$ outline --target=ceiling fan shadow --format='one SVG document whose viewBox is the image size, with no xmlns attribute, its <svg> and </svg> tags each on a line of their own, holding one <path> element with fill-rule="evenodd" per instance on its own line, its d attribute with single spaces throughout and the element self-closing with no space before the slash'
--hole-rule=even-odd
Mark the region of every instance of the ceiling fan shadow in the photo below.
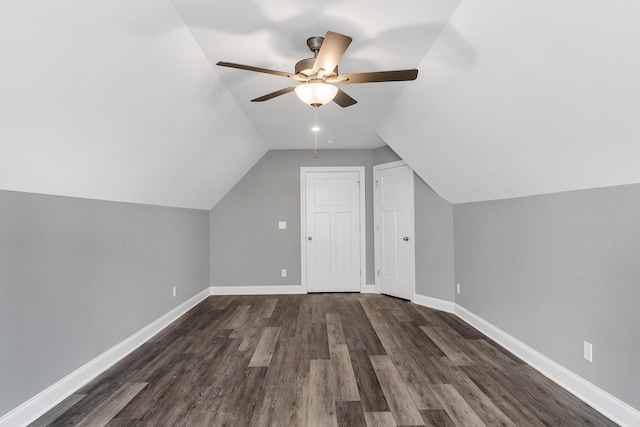
<svg viewBox="0 0 640 427">
<path fill-rule="evenodd" d="M 458 68 L 468 68 L 476 62 L 476 50 L 466 37 L 451 24 L 448 24 L 440 34 L 439 38 L 445 46 L 449 47 L 452 54 L 447 56 L 447 63 Z"/>
<path fill-rule="evenodd" d="M 347 34 L 355 40 L 364 36 L 365 32 L 360 25 L 351 20 L 320 12 L 316 11 L 312 12 L 308 12 L 294 16 L 274 26 L 269 34 L 269 42 L 270 46 L 276 53 L 291 59 L 295 62 L 305 57 L 313 57 L 312 53 L 307 46 L 306 41 L 308 38 L 316 36 L 324 36 L 327 31 L 336 32 L 342 34 Z M 286 31 L 282 31 L 281 28 L 286 28 Z"/>
<path fill-rule="evenodd" d="M 268 16 L 264 13 L 259 1 L 253 0 L 219 2 L 209 1 L 171 0 L 176 10 L 183 20 L 189 26 L 236 34 L 249 34 L 261 30 L 272 29 L 276 23 L 271 21 Z"/>
</svg>

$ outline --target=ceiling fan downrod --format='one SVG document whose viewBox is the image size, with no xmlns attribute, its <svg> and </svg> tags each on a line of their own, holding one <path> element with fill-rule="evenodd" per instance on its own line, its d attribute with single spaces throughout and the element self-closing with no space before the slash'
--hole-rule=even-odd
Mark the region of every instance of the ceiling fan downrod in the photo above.
<svg viewBox="0 0 640 427">
<path fill-rule="evenodd" d="M 324 40 L 324 37 L 320 36 L 314 36 L 307 39 L 307 44 L 309 48 L 314 54 L 314 58 L 316 58 Z"/>
</svg>

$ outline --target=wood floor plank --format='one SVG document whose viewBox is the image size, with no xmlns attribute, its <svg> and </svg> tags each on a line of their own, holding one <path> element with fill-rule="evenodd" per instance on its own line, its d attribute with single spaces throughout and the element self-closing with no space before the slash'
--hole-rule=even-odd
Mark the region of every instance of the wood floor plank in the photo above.
<svg viewBox="0 0 640 427">
<path fill-rule="evenodd" d="M 394 349 L 398 349 L 392 333 L 379 311 L 374 307 L 370 300 L 362 300 L 361 304 L 369 322 L 377 335 L 384 349 L 386 354 L 388 354 Z"/>
<path fill-rule="evenodd" d="M 296 336 L 297 325 L 298 321 L 298 316 L 303 298 L 299 295 L 288 295 L 285 297 L 280 297 L 269 321 L 268 326 L 281 327 L 280 335 L 283 337 L 292 337 Z"/>
<path fill-rule="evenodd" d="M 335 378 L 334 382 L 336 387 L 334 397 L 336 401 L 351 401 L 360 400 L 360 397 L 352 363 L 349 355 L 349 351 L 347 345 L 337 345 L 332 350 L 330 362 L 331 369 L 331 373 Z"/>
<path fill-rule="evenodd" d="M 361 405 L 359 401 L 338 401 L 336 404 L 336 415 L 338 427 L 366 427 L 366 423 Z"/>
<path fill-rule="evenodd" d="M 296 377 L 310 372 L 310 348 L 309 343 L 298 340 L 296 337 L 290 338 L 280 336 L 276 345 L 267 374 L 264 382 L 270 385 L 281 384 Z"/>
<path fill-rule="evenodd" d="M 183 328 L 184 326 L 188 324 L 188 320 L 201 315 L 207 319 L 210 309 L 208 306 L 206 299 L 203 303 L 199 304 L 191 309 L 170 325 L 158 333 L 148 341 L 151 342 L 157 342 L 162 340 L 168 335 L 175 333 L 177 329 Z"/>
<path fill-rule="evenodd" d="M 470 340 L 481 352 L 484 355 L 500 364 L 503 369 L 516 368 L 523 363 L 518 363 L 511 357 L 507 355 L 494 346 L 490 344 L 484 339 L 477 339 L 475 340 Z"/>
<path fill-rule="evenodd" d="M 263 398 L 264 390 L 261 388 L 266 375 L 267 367 L 261 368 L 247 368 L 243 375 L 244 381 L 240 382 L 234 381 L 229 381 L 229 391 L 226 395 L 220 407 L 220 411 L 229 415 L 231 419 L 235 420 L 236 425 L 249 425 L 254 409 Z"/>
<path fill-rule="evenodd" d="M 96 407 L 93 411 L 77 424 L 77 427 L 101 427 L 106 425 L 110 420 L 147 385 L 147 383 L 126 383 L 111 396 L 106 400 Z"/>
<path fill-rule="evenodd" d="M 38 419 L 29 425 L 29 427 L 44 427 L 48 425 L 57 419 L 69 409 L 75 405 L 81 400 L 87 396 L 86 394 L 72 394 L 42 416 Z"/>
<path fill-rule="evenodd" d="M 389 356 L 370 356 L 371 361 L 387 401 L 395 420 L 398 425 L 424 425 L 424 422 L 396 371 Z"/>
<path fill-rule="evenodd" d="M 312 306 L 311 301 L 307 299 L 303 299 L 299 305 L 297 314 L 297 318 L 295 324 L 295 331 L 294 335 L 296 339 L 306 342 L 311 343 L 312 341 Z"/>
<path fill-rule="evenodd" d="M 478 367 L 475 369 L 482 369 L 484 374 L 495 380 L 499 388 L 504 390 L 507 395 L 513 396 L 516 402 L 527 402 L 526 406 L 530 414 L 534 414 L 531 419 L 540 421 L 543 425 L 563 425 L 567 423 L 562 420 L 563 416 L 557 414 L 558 408 L 554 406 L 547 406 L 547 403 L 531 390 L 534 384 L 529 384 L 522 380 L 520 373 L 513 370 L 507 373 L 500 372 L 492 368 L 484 367 Z"/>
<path fill-rule="evenodd" d="M 452 314 L 443 312 L 437 312 L 436 316 L 458 333 L 463 337 L 467 339 L 481 339 L 484 337 L 483 334 L 456 316 Z"/>
<path fill-rule="evenodd" d="M 328 340 L 329 347 L 333 348 L 338 345 L 346 344 L 346 340 L 343 329 L 342 320 L 339 314 L 328 313 L 326 316 L 326 321 Z"/>
<path fill-rule="evenodd" d="M 242 336 L 242 341 L 238 349 L 240 351 L 255 352 L 257 346 L 267 324 L 269 319 L 262 317 L 257 317 L 253 322 L 248 330 Z"/>
<path fill-rule="evenodd" d="M 396 427 L 397 425 L 393 416 L 392 412 L 365 412 L 365 419 L 367 427 Z"/>
<path fill-rule="evenodd" d="M 257 312 L 257 316 L 261 318 L 269 318 L 271 317 L 276 306 L 278 302 L 278 297 L 270 297 L 263 300 L 259 307 L 259 309 Z"/>
<path fill-rule="evenodd" d="M 441 329 L 436 327 L 422 326 L 421 329 L 425 334 L 429 336 L 434 343 L 438 346 L 455 365 L 474 365 L 473 361 L 447 337 L 443 334 Z"/>
<path fill-rule="evenodd" d="M 310 321 L 313 323 L 326 323 L 326 313 L 325 308 L 323 302 L 327 299 L 322 295 L 312 295 L 310 299 L 311 312 Z"/>
<path fill-rule="evenodd" d="M 231 338 L 243 338 L 249 334 L 250 334 L 254 327 L 253 325 L 262 321 L 268 321 L 268 318 L 264 319 L 259 316 L 260 308 L 260 302 L 251 300 L 250 307 L 246 314 L 244 319 L 238 327 L 232 329 L 232 332 L 228 336 Z"/>
<path fill-rule="evenodd" d="M 227 320 L 222 328 L 223 329 L 235 329 L 241 327 L 246 318 L 251 307 L 251 305 L 239 305 L 231 316 Z"/>
<path fill-rule="evenodd" d="M 309 406 L 309 382 L 310 360 L 308 343 L 300 341 L 297 337 L 280 337 L 276 346 L 270 365 L 267 370 L 262 386 L 264 392 L 262 400 L 255 408 L 249 425 L 305 425 Z"/>
<path fill-rule="evenodd" d="M 332 294 L 258 296 L 254 295 L 210 297 L 89 383 L 32 425 L 69 426 L 87 424 L 113 427 L 148 426 L 333 426 L 488 425 L 537 427 L 542 426 L 616 426 L 611 421 L 454 315 L 415 305 L 409 302 L 379 294 Z"/>
<path fill-rule="evenodd" d="M 423 332 L 418 325 L 411 321 L 396 323 L 398 330 L 402 332 L 404 339 L 405 346 L 411 348 L 415 348 L 428 357 L 440 357 L 445 356 L 445 353 L 432 341 L 430 337 Z"/>
<path fill-rule="evenodd" d="M 456 427 L 455 423 L 450 418 L 446 411 L 442 410 L 427 410 L 425 411 L 420 411 L 421 416 L 425 422 L 426 426 L 439 427 Z"/>
<path fill-rule="evenodd" d="M 311 326 L 311 359 L 329 359 L 330 356 L 329 351 L 329 347 L 327 329 L 327 324 L 323 322 L 324 323 L 313 323 Z"/>
<path fill-rule="evenodd" d="M 180 380 L 180 375 L 186 362 L 184 359 L 174 358 L 172 362 L 171 366 L 159 371 L 156 371 L 153 376 L 148 376 L 148 385 L 133 399 L 122 410 L 117 417 L 127 420 L 135 420 L 141 418 L 147 413 L 151 413 L 162 407 L 164 403 L 163 399 L 167 400 L 167 390 L 171 389 L 171 385 Z M 70 422 L 68 425 L 74 425 Z"/>
<path fill-rule="evenodd" d="M 335 378 L 331 371 L 332 369 L 330 360 L 311 360 L 310 370 L 311 369 L 310 377 L 309 398 L 308 423 L 308 427 L 326 427 L 337 426 L 334 391 L 336 389 Z"/>
<path fill-rule="evenodd" d="M 442 358 L 441 363 L 443 367 L 442 371 L 447 378 L 449 382 L 469 405 L 478 417 L 484 421 L 488 426 L 502 426 L 517 427 L 500 409 L 466 374 L 466 373 L 446 358 Z"/>
<path fill-rule="evenodd" d="M 311 406 L 309 399 L 309 375 L 303 375 L 301 376 L 295 376 L 287 382 L 282 384 L 264 385 L 264 393 L 262 399 L 255 408 L 252 414 L 251 421 L 246 425 L 255 426 L 288 426 L 307 425 L 308 412 Z"/>
<path fill-rule="evenodd" d="M 421 364 L 410 356 L 408 357 L 401 352 L 393 351 L 390 356 L 394 366 L 407 392 L 418 410 L 433 410 L 442 409 L 442 405 L 430 389 L 426 385 L 432 383 L 439 383 L 445 381 L 439 369 L 426 357 Z M 429 361 L 433 375 L 425 376 L 425 361 Z"/>
<path fill-rule="evenodd" d="M 165 369 L 172 359 L 176 357 L 176 355 L 181 353 L 189 347 L 192 341 L 192 337 L 188 336 L 181 336 L 168 346 L 155 358 L 145 366 L 132 378 L 132 382 L 147 382 L 148 378 L 152 376 L 157 372 Z"/>
<path fill-rule="evenodd" d="M 434 384 L 429 386 L 434 392 L 436 396 L 440 401 L 445 410 L 449 416 L 456 425 L 467 426 L 473 426 L 478 427 L 486 425 L 478 416 L 459 393 L 453 385 L 449 384 Z"/>
<path fill-rule="evenodd" d="M 265 327 L 257 347 L 249 363 L 249 367 L 264 367 L 269 366 L 280 332 L 280 327 Z"/>
<path fill-rule="evenodd" d="M 614 425 L 611 421 L 596 411 L 586 403 L 578 399 L 566 390 L 560 388 L 552 381 L 533 368 L 527 365 L 522 365 L 517 368 L 512 370 L 512 372 L 522 372 L 526 381 L 533 383 L 538 395 L 542 395 L 546 401 L 552 401 L 569 415 L 570 414 L 573 420 L 583 426 L 590 425 L 603 425 L 601 426 Z"/>
<path fill-rule="evenodd" d="M 363 350 L 372 355 L 384 355 L 386 353 L 379 338 L 367 317 L 360 302 L 354 299 L 343 299 L 338 302 L 342 323 L 350 326 L 343 329 L 349 350 Z"/>
<path fill-rule="evenodd" d="M 480 389 L 496 404 L 509 419 L 517 425 L 529 425 L 532 427 L 540 427 L 545 425 L 531 412 L 527 406 L 519 403 L 515 397 L 499 384 L 495 380 L 492 376 L 488 374 L 484 368 L 475 366 L 462 366 L 461 368 L 465 373 L 476 385 Z"/>
<path fill-rule="evenodd" d="M 350 356 L 363 409 L 366 412 L 389 412 L 390 410 L 374 369 L 369 356 L 363 351 L 351 351 Z"/>
</svg>

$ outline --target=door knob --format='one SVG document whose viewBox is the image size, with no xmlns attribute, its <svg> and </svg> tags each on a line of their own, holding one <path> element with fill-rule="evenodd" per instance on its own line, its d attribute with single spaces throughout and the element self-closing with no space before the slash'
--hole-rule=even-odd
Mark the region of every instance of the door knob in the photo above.
<svg viewBox="0 0 640 427">
<path fill-rule="evenodd" d="M 310 242 L 312 240 L 312 236 L 308 236 L 307 238 Z"/>
<path fill-rule="evenodd" d="M 404 238 L 403 236 L 403 241 L 409 241 L 409 237 L 405 236 Z"/>
</svg>

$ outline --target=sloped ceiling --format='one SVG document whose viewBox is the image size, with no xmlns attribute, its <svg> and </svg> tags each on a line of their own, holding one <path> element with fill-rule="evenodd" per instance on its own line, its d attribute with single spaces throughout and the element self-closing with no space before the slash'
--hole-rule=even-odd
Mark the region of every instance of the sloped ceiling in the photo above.
<svg viewBox="0 0 640 427">
<path fill-rule="evenodd" d="M 0 175 L 0 189 L 179 207 L 210 209 L 267 150 L 263 140 L 240 109 L 169 1 L 141 0 L 68 1 L 60 0 L 3 1 L 0 7 Z"/>
<path fill-rule="evenodd" d="M 220 59 L 290 72 L 297 60 L 310 56 L 305 39 L 330 30 L 350 35 L 355 39 L 339 65 L 342 73 L 419 67 L 420 73 L 416 82 L 351 85 L 342 88 L 360 102 L 345 110 L 332 103 L 318 110 L 320 148 L 365 148 L 389 144 L 445 199 L 457 203 L 640 182 L 640 25 L 640 3 L 630 0 L 613 2 L 554 0 L 523 2 L 488 0 L 405 0 L 373 3 L 360 0 L 295 1 L 113 0 L 106 1 L 16 0 L 0 3 L 0 189 L 182 207 L 210 209 L 268 149 L 313 147 L 313 109 L 301 103 L 292 93 L 264 103 L 252 103 L 248 100 L 292 84 L 288 79 L 213 66 Z"/>
<path fill-rule="evenodd" d="M 423 77 L 404 89 L 378 129 L 380 135 L 400 155 L 443 197 L 453 203 L 507 198 L 605 186 L 640 183 L 640 27 L 640 2 L 630 0 L 610 2 L 596 0 L 574 1 L 541 0 L 528 2 L 500 0 L 467 1 L 462 2 L 436 42 L 419 65 Z"/>
</svg>

